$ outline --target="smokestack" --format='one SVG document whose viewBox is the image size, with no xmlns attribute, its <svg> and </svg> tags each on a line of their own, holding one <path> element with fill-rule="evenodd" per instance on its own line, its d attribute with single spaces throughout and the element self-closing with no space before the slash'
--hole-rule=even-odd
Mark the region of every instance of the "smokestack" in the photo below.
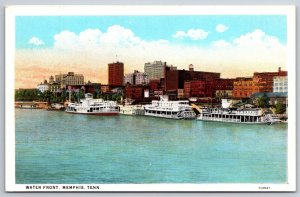
<svg viewBox="0 0 300 197">
<path fill-rule="evenodd" d="M 281 72 L 281 67 L 278 67 L 278 72 Z"/>
<path fill-rule="evenodd" d="M 189 67 L 189 71 L 194 71 L 194 69 L 193 64 L 190 64 Z"/>
</svg>

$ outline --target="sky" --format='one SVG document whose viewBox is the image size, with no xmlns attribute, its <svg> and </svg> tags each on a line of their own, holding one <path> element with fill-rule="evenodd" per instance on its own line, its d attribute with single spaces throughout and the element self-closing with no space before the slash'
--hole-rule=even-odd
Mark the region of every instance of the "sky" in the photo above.
<svg viewBox="0 0 300 197">
<path fill-rule="evenodd" d="M 284 70 L 286 66 L 286 42 L 287 38 L 286 25 L 286 16 L 276 15 L 217 15 L 201 15 L 186 16 L 16 16 L 16 57 L 15 61 L 16 79 L 15 88 L 33 88 L 49 76 L 61 73 L 72 72 L 84 74 L 86 81 L 107 83 L 107 64 L 118 60 L 124 63 L 126 74 L 135 70 L 144 71 L 144 63 L 157 60 L 166 61 L 168 65 L 176 66 L 180 69 L 187 69 L 189 64 L 193 64 L 196 70 L 203 71 L 220 72 L 222 78 L 228 78 L 244 76 L 251 76 L 253 72 L 276 71 L 280 65 Z"/>
</svg>

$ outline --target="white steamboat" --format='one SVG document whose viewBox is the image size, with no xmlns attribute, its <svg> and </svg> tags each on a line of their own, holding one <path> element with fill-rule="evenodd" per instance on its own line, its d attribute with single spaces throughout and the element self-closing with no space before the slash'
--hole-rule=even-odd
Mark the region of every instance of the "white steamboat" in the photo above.
<svg viewBox="0 0 300 197">
<path fill-rule="evenodd" d="M 93 99 L 92 94 L 87 93 L 86 95 L 85 93 L 85 98 L 80 100 L 80 102 L 70 103 L 68 105 L 65 111 L 69 113 L 78 114 L 94 115 L 105 116 L 111 116 L 118 115 L 119 113 L 119 108 L 116 102 L 114 101 L 105 101 L 102 99 Z"/>
<path fill-rule="evenodd" d="M 222 108 L 203 108 L 197 118 L 197 120 L 208 121 L 224 122 L 235 123 L 258 124 L 271 124 L 276 122 L 278 121 L 274 120 L 270 114 L 264 114 L 261 109 L 255 108 L 240 108 L 242 109 L 231 108 L 227 99 L 222 99 Z"/>
<path fill-rule="evenodd" d="M 160 100 L 153 100 L 151 104 L 147 105 L 146 104 L 144 108 L 145 114 L 143 115 L 148 116 L 159 117 L 173 119 L 194 119 L 196 115 L 195 114 L 192 108 L 189 104 L 189 101 L 185 100 L 175 101 L 169 101 L 167 96 L 162 96 L 161 95 Z"/>
<path fill-rule="evenodd" d="M 129 98 L 126 98 L 123 105 L 119 105 L 120 110 L 120 114 L 125 115 L 144 115 L 144 106 L 142 105 L 133 105 L 134 100 Z"/>
<path fill-rule="evenodd" d="M 119 106 L 120 108 L 120 114 L 125 115 L 144 115 L 144 106 L 140 105 L 121 105 Z"/>
</svg>

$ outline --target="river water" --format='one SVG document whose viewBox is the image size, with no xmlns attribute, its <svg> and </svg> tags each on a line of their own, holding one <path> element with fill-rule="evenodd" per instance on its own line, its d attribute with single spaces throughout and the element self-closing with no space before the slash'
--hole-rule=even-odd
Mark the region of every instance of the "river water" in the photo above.
<svg viewBox="0 0 300 197">
<path fill-rule="evenodd" d="M 251 125 L 205 122 L 193 120 L 174 120 L 140 116 L 126 116 L 106 117 L 68 114 L 64 112 L 40 110 L 16 109 L 16 184 L 87 184 L 92 183 L 96 184 L 115 183 L 178 183 L 286 183 L 287 153 L 287 125 L 283 124 L 271 125 Z"/>
</svg>

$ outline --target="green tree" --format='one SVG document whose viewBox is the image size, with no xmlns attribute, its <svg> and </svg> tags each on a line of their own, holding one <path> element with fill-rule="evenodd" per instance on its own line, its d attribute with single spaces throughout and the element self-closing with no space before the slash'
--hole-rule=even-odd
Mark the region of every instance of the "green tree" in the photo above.
<svg viewBox="0 0 300 197">
<path fill-rule="evenodd" d="M 15 100 L 20 101 L 27 101 L 40 100 L 42 97 L 42 93 L 37 89 L 20 89 L 15 91 Z"/>
<path fill-rule="evenodd" d="M 67 98 L 67 94 L 66 89 L 63 89 L 61 93 L 60 98 L 60 99 L 63 104 L 65 102 Z"/>
<path fill-rule="evenodd" d="M 112 96 L 112 100 L 115 101 L 117 100 L 117 96 L 119 96 L 117 94 L 113 94 Z"/>
<path fill-rule="evenodd" d="M 79 100 L 84 98 L 85 97 L 84 92 L 84 90 L 83 89 L 79 89 L 78 96 L 79 97 L 78 100 L 79 102 Z"/>
<path fill-rule="evenodd" d="M 117 102 L 120 103 L 121 103 L 122 98 L 122 94 L 117 94 L 116 99 Z"/>
<path fill-rule="evenodd" d="M 283 114 L 286 110 L 286 108 L 284 104 L 280 101 L 281 102 L 278 102 L 275 106 L 275 113 L 278 114 Z"/>
<path fill-rule="evenodd" d="M 93 98 L 97 98 L 96 99 L 100 98 L 100 89 L 99 85 L 94 85 L 95 92 L 93 94 Z"/>
<path fill-rule="evenodd" d="M 77 101 L 76 92 L 72 91 L 74 92 L 71 92 L 71 101 Z"/>
<path fill-rule="evenodd" d="M 51 93 L 50 96 L 50 103 L 54 103 L 58 102 L 57 98 L 57 94 L 56 96 L 57 93 Z"/>
<path fill-rule="evenodd" d="M 53 94 L 49 91 L 45 91 L 43 94 L 43 101 L 48 102 L 52 101 L 51 100 L 51 96 Z"/>
<path fill-rule="evenodd" d="M 268 108 L 269 106 L 269 102 L 270 100 L 268 96 L 264 93 L 261 97 L 258 98 L 258 107 L 263 108 Z"/>
</svg>

